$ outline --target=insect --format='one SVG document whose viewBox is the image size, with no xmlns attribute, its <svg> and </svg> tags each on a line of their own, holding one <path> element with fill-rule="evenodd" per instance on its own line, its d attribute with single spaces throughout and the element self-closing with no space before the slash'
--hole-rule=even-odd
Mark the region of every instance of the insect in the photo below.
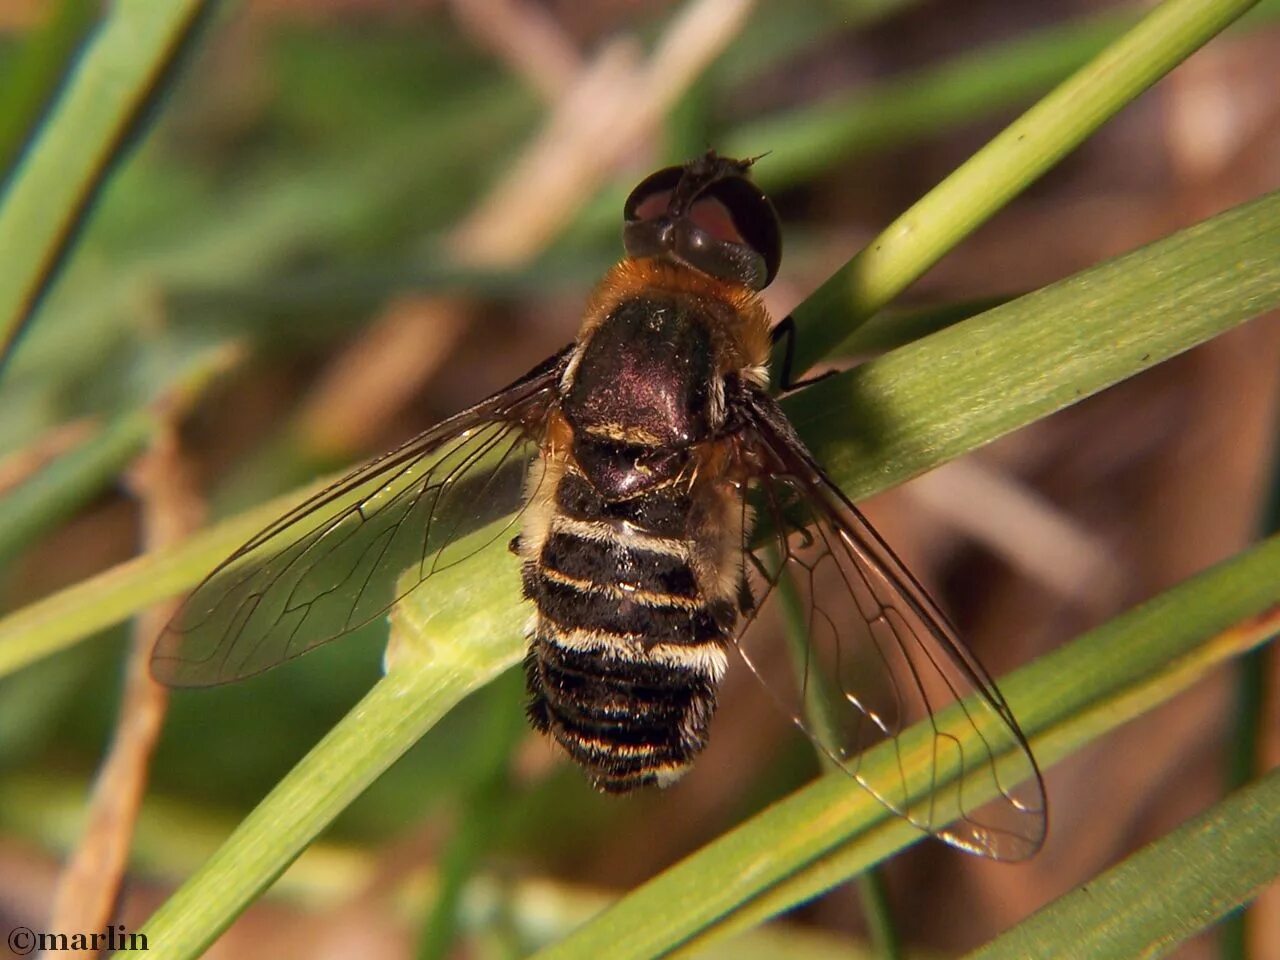
<svg viewBox="0 0 1280 960">
<path fill-rule="evenodd" d="M 531 725 L 554 739 L 601 790 L 620 793 L 678 780 L 707 743 L 719 683 L 735 650 L 827 756 L 892 810 L 960 849 L 999 859 L 1021 859 L 1040 848 L 1046 823 L 1043 789 L 1034 759 L 1003 697 L 929 595 L 816 463 L 769 392 L 768 358 L 775 341 L 795 334 L 789 319 L 774 327 L 759 295 L 781 263 L 781 230 L 773 205 L 748 176 L 751 163 L 709 154 L 647 176 L 625 201 L 624 256 L 595 289 L 574 343 L 498 393 L 357 470 L 258 533 L 199 585 L 157 643 L 151 669 L 158 679 L 175 687 L 219 684 L 256 674 L 379 618 L 408 590 L 511 533 L 532 615 L 525 664 Z M 809 638 L 797 669 L 751 628 L 773 596 L 786 596 Z M 898 735 L 916 720 L 928 720 L 932 733 L 911 756 Z"/>
</svg>

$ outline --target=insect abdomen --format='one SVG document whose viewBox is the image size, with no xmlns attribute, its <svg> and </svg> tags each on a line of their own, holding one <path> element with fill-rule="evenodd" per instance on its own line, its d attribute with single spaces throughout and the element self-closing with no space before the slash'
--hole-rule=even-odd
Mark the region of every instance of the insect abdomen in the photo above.
<svg viewBox="0 0 1280 960">
<path fill-rule="evenodd" d="M 706 599 L 694 571 L 688 528 L 692 505 L 687 491 L 672 483 L 623 501 L 605 502 L 571 463 L 556 483 L 544 530 L 533 532 L 536 555 L 526 555 L 523 571 L 525 595 L 538 607 L 525 666 L 533 726 L 552 735 L 587 772 L 595 787 L 610 792 L 625 792 L 647 784 L 666 785 L 680 776 L 705 745 L 719 681 L 725 668 L 725 641 L 737 614 L 731 604 Z"/>
</svg>

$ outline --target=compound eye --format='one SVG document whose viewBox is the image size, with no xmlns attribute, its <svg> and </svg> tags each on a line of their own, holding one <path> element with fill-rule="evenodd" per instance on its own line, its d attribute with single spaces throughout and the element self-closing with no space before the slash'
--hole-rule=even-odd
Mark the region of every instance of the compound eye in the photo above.
<svg viewBox="0 0 1280 960">
<path fill-rule="evenodd" d="M 699 198 L 694 207 L 693 217 L 698 226 L 718 239 L 733 243 L 745 244 L 763 260 L 766 268 L 763 286 L 767 286 L 775 276 L 780 266 L 782 247 L 780 222 L 772 203 L 758 187 L 743 175 L 715 181 Z M 700 209 L 705 207 L 711 208 L 705 216 Z"/>
<path fill-rule="evenodd" d="M 684 166 L 671 166 L 658 171 L 645 178 L 629 195 L 624 206 L 624 218 L 627 223 L 656 219 L 665 213 L 673 193 L 684 173 Z"/>
<path fill-rule="evenodd" d="M 685 216 L 693 225 L 712 239 L 733 244 L 750 246 L 734 219 L 733 212 L 717 197 L 712 195 L 712 191 L 708 191 L 693 202 Z"/>
<path fill-rule="evenodd" d="M 743 284 L 758 290 L 768 285 L 777 273 L 781 257 L 781 228 L 770 200 L 745 176 L 749 163 L 709 155 L 682 166 L 667 167 L 645 178 L 630 194 L 624 206 L 623 244 L 631 257 L 673 258 L 714 277 Z"/>
</svg>

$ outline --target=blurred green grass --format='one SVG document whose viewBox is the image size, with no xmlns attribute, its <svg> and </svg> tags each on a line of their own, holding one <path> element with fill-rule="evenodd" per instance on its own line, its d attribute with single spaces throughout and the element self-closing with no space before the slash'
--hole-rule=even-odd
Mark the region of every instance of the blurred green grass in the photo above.
<svg viewBox="0 0 1280 960">
<path fill-rule="evenodd" d="M 505 166 L 542 117 L 535 96 L 441 20 L 342 31 L 287 23 L 264 33 L 261 46 L 224 56 L 246 75 L 237 100 L 207 81 L 214 67 L 199 58 L 180 80 L 155 130 L 113 177 L 64 272 L 1 381 L 0 453 L 20 450 L 57 425 L 88 413 L 125 420 L 141 413 L 167 379 L 217 343 L 248 339 L 260 368 L 313 366 L 358 334 L 373 308 L 397 292 L 467 289 L 477 299 L 552 298 L 583 289 L 617 253 L 616 216 L 622 182 L 609 186 L 535 268 L 487 273 L 454 269 L 439 259 L 440 237 Z M 784 106 L 762 123 L 745 122 L 725 107 L 737 87 L 757 82 L 830 34 L 843 15 L 837 5 L 766 6 L 685 103 L 685 126 L 670 128 L 662 153 L 672 160 L 711 140 L 775 151 L 777 165 L 760 167 L 784 191 L 835 173 L 850 156 L 893 152 L 949 129 L 1008 114 L 1035 98 L 1117 29 L 1110 21 L 1082 21 L 848 91 L 819 106 Z M 379 628 L 362 637 L 243 686 L 177 698 L 156 765 L 157 790 L 204 805 L 234 809 L 250 806 L 377 676 Z M 119 636 L 63 653 L 0 686 L 0 771 L 30 774 L 48 763 L 49 749 L 73 776 L 89 777 L 115 712 Z M 481 726 L 465 704 L 343 815 L 337 834 L 368 840 L 386 836 L 425 811 L 452 804 L 483 771 L 467 772 Z M 509 843 L 554 859 L 569 838 L 584 844 L 607 832 L 614 814 L 584 792 L 572 771 L 560 771 L 520 801 L 520 816 L 539 829 L 511 832 Z M 268 435 L 264 458 L 300 458 L 236 486 L 235 497 L 217 500 L 226 512 L 266 497 L 316 465 L 279 435 Z M 0 50 L 0 89 L 32 95 L 50 84 L 48 69 L 25 80 L 18 44 Z M 773 796 L 798 782 L 805 771 L 779 764 L 756 791 Z M 99 471 L 78 502 L 111 495 L 112 477 Z M 872 17 L 910 4 L 882 0 L 848 5 Z M 236 759 L 210 778 L 207 759 L 234 750 Z M 806 225 L 796 224 L 787 241 L 803 249 Z M 1280 4 L 1267 2 L 1254 18 L 1280 16 Z M 20 822 L 25 812 L 0 809 L 0 822 Z M 957 98 L 956 76 L 964 78 L 975 95 Z M 21 598 L 11 574 L 6 608 Z M 0 508 L 18 509 L 17 493 L 0 500 Z"/>
<path fill-rule="evenodd" d="M 487 54 L 479 52 L 442 17 L 408 24 L 368 24 L 359 31 L 333 31 L 321 23 L 286 22 L 263 32 L 252 48 L 199 52 L 177 81 L 154 128 L 109 180 L 70 258 L 0 382 L 6 416 L 0 419 L 0 453 L 20 451 L 55 426 L 83 415 L 141 423 L 160 383 L 220 342 L 248 342 L 254 367 L 316 363 L 358 331 L 376 305 L 399 290 L 466 289 L 472 296 L 498 298 L 582 292 L 617 255 L 613 228 L 550 252 L 537 268 L 479 275 L 442 264 L 435 252 L 442 234 L 506 165 L 542 116 L 535 98 Z M 253 803 L 377 676 L 381 644 L 377 627 L 280 675 L 175 699 L 154 767 L 158 792 L 196 798 L 203 807 L 235 809 Z M 55 748 L 65 769 L 90 774 L 115 716 L 119 630 L 91 645 L 67 652 L 0 683 L 0 714 L 6 718 L 0 770 L 37 772 Z M 433 743 L 417 748 L 352 808 L 337 826 L 340 835 L 378 836 L 448 800 L 471 753 L 471 709 L 465 706 L 445 720 Z M 832 24 L 830 11 L 811 2 L 799 18 L 774 7 L 738 41 L 724 63 L 720 93 L 802 50 Z M 586 802 L 571 771 L 562 771 L 524 807 L 541 829 L 525 835 L 552 857 L 565 838 L 608 828 L 611 812 Z M 69 49 L 35 34 L 0 48 L 0 86 L 11 96 L 52 96 L 50 71 L 27 79 L 23 61 Z M 112 473 L 65 458 L 57 467 L 81 482 L 79 505 L 110 493 Z M 278 491 L 286 479 L 240 485 L 236 499 L 218 501 L 229 511 Z M 15 509 L 22 498 L 52 497 L 41 476 L 0 500 Z M 207 757 L 235 755 L 235 763 L 211 779 Z M 207 79 L 243 73 L 229 94 Z M 59 520 L 51 509 L 43 526 L 21 533 L 25 543 Z M 12 610 L 20 580 L 5 578 Z M 23 811 L 0 812 L 0 822 L 20 822 Z M 306 461 L 278 476 L 306 474 Z"/>
<path fill-rule="evenodd" d="M 536 104 L 514 81 L 447 27 L 438 23 L 416 29 L 372 27 L 356 34 L 293 26 L 274 32 L 258 55 L 271 95 L 253 116 L 227 118 L 216 97 L 200 87 L 201 64 L 182 80 L 157 132 L 114 178 L 70 265 L 4 383 L 6 414 L 0 426 L 0 450 L 19 448 L 55 424 L 88 412 L 125 415 L 145 401 L 158 373 L 206 348 L 210 341 L 249 334 L 260 357 L 323 353 L 365 318 L 364 310 L 313 310 L 333 293 L 319 275 L 338 268 L 353 286 L 367 285 L 361 308 L 404 282 L 429 276 L 430 262 L 404 262 L 403 248 L 426 244 L 464 210 L 537 121 Z M 807 4 L 801 16 L 772 7 L 740 38 L 709 79 L 714 99 L 718 86 L 743 83 L 832 27 L 832 15 L 821 5 Z M 843 149 L 826 150 L 796 174 L 811 174 L 859 149 L 890 150 L 929 134 L 927 122 L 869 136 L 880 121 L 874 118 L 842 128 Z M 1026 59 L 975 54 L 969 67 L 983 87 L 1013 90 L 1025 101 L 1056 76 L 1050 69 L 1035 84 L 1014 83 Z M 586 270 L 567 254 L 549 270 L 530 271 L 529 288 L 573 287 L 613 256 L 614 238 L 596 235 Z M 1019 50 L 1041 43 L 1062 53 L 1061 74 L 1076 63 L 1075 47 L 1115 28 L 1081 23 L 1021 41 Z M 321 287 L 304 309 L 246 310 L 244 300 L 269 282 L 306 290 L 309 278 Z M 943 95 L 948 84 L 924 82 L 922 99 L 957 126 L 988 114 L 994 105 L 975 97 L 960 107 Z M 288 703 L 316 684 L 297 679 L 240 702 Z M 779 127 L 765 139 L 782 163 L 811 153 Z M 139 304 L 160 297 L 170 314 L 159 331 L 139 324 Z M 110 685 L 78 726 L 101 731 Z M 267 778 L 250 778 L 239 797 L 251 797 Z M 0 62 L 0 78 L 16 67 L 9 56 Z M 829 127 L 826 105 L 813 121 Z M 348 674 L 316 667 L 317 677 Z M 255 769 L 260 762 L 248 756 L 240 769 Z M 187 708 L 180 697 L 175 724 Z M 857 100 L 878 103 L 875 91 Z M 300 716 L 312 705 L 302 698 Z"/>
</svg>

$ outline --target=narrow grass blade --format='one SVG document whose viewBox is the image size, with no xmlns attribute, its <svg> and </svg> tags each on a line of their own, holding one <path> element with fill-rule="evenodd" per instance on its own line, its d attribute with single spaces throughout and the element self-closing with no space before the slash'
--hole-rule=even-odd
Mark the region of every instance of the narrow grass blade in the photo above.
<svg viewBox="0 0 1280 960">
<path fill-rule="evenodd" d="M 1274 770 L 1255 783 L 1245 786 L 1214 807 L 1034 915 L 969 956 L 969 960 L 1001 960 L 1048 955 L 1055 945 L 1070 944 L 1077 956 L 1155 958 L 1169 954 L 1187 939 L 1253 899 L 1269 883 L 1280 877 L 1280 770 Z"/>
<path fill-rule="evenodd" d="M 9 562 L 28 544 L 117 480 L 120 473 L 147 444 L 159 419 L 153 407 L 154 403 L 179 404 L 183 409 L 202 392 L 211 379 L 233 362 L 235 350 L 214 348 L 196 356 L 161 387 L 153 401 L 116 417 L 82 445 L 57 459 L 23 483 L 0 498 L 0 567 Z"/>
<path fill-rule="evenodd" d="M 207 529 L 180 546 L 139 556 L 5 617 L 0 628 L 0 676 L 8 674 L 124 620 L 157 601 L 179 593 L 200 581 L 215 565 L 262 528 L 335 478 L 328 478 L 299 491 L 283 495 Z"/>
<path fill-rule="evenodd" d="M 767 193 L 801 182 L 839 161 L 939 135 L 949 129 L 1025 105 L 1087 63 L 1138 19 L 1134 11 L 1109 12 L 1050 27 L 1005 42 L 989 43 L 948 60 L 901 76 L 892 76 L 816 104 L 752 120 L 732 131 L 719 148 L 728 156 L 750 156 L 769 148 L 771 154 L 752 174 Z"/>
<path fill-rule="evenodd" d="M 450 568 L 435 575 L 440 587 L 422 619 L 413 603 L 400 604 L 393 616 L 415 635 L 412 654 L 398 657 L 395 665 L 374 687 L 271 792 L 239 825 L 223 846 L 148 921 L 142 931 L 148 936 L 151 958 L 196 957 L 263 890 L 267 887 L 326 825 L 463 697 L 484 685 L 521 658 L 523 644 L 520 628 L 526 615 L 521 604 L 517 563 L 507 550 L 505 538 L 497 538 L 474 561 L 487 575 L 477 578 L 471 564 Z M 488 527 L 471 535 L 478 542 L 494 537 Z"/>
<path fill-rule="evenodd" d="M 1161 362 L 1241 322 L 1280 305 L 1280 192 L 1275 192 L 1137 250 L 985 312 L 788 398 L 784 405 L 795 426 L 854 501 L 916 475 Z"/>
<path fill-rule="evenodd" d="M 179 0 L 159 4 L 146 0 L 115 0 L 87 44 L 42 130 L 28 147 L 0 203 L 0 371 L 17 338 L 55 274 L 93 200 L 119 156 L 139 130 L 178 57 L 209 5 L 209 0 Z"/>
<path fill-rule="evenodd" d="M 44 22 L 30 33 L 17 53 L 6 63 L 0 90 L 0 171 L 7 171 L 17 156 L 24 140 L 51 98 L 66 64 L 98 15 L 97 6 L 78 0 L 58 0 Z"/>
<path fill-rule="evenodd" d="M 80 446 L 58 458 L 13 490 L 0 498 L 0 567 L 9 564 L 20 551 L 46 530 L 66 517 L 78 506 L 116 479 L 120 472 L 145 446 L 156 421 L 148 409 L 130 411 L 108 423 Z"/>
<path fill-rule="evenodd" d="M 801 331 L 796 371 L 802 371 L 848 336 L 851 329 L 898 295 L 965 237 L 1082 142 L 1123 107 L 1256 4 L 1258 0 L 1165 0 L 1139 23 L 1015 121 L 895 221 L 850 262 L 823 284 L 794 314 Z"/>
</svg>

